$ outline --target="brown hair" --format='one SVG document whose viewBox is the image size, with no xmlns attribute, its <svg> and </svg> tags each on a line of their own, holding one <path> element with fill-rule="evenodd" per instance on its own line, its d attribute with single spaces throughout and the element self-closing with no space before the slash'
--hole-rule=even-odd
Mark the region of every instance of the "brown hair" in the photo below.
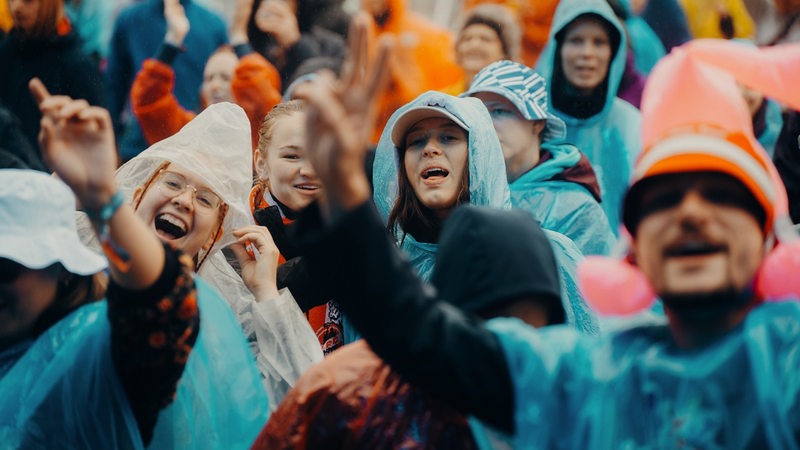
<svg viewBox="0 0 800 450">
<path fill-rule="evenodd" d="M 514 13 L 508 8 L 504 6 L 496 4 L 480 4 L 468 10 L 461 20 L 456 40 L 458 45 L 465 29 L 470 26 L 476 24 L 480 24 L 485 25 L 493 29 L 501 42 L 506 58 L 510 60 L 518 61 L 521 55 L 522 31 L 518 20 Z"/>
<path fill-rule="evenodd" d="M 102 299 L 106 292 L 108 284 L 108 277 L 105 272 L 100 272 L 90 275 L 79 275 L 70 273 L 59 263 L 42 270 L 50 270 L 57 272 L 58 284 L 55 300 L 39 317 L 33 329 L 34 335 L 38 336 L 77 308 L 92 302 Z"/>
<path fill-rule="evenodd" d="M 411 234 L 418 242 L 437 242 L 443 222 L 433 211 L 420 202 L 409 181 L 404 162 L 404 157 L 406 149 L 404 142 L 402 147 L 397 147 L 397 152 L 399 156 L 398 165 L 398 196 L 389 215 L 387 226 L 388 231 L 394 235 L 397 230 L 398 226 L 403 233 L 401 243 L 407 234 Z M 470 201 L 469 182 L 470 173 L 469 168 L 469 156 L 464 167 L 454 207 Z"/>
<path fill-rule="evenodd" d="M 26 33 L 27 37 L 36 38 L 40 38 L 50 36 L 57 34 L 58 23 L 64 16 L 64 0 L 40 0 L 39 9 L 33 26 L 29 33 Z"/>
</svg>

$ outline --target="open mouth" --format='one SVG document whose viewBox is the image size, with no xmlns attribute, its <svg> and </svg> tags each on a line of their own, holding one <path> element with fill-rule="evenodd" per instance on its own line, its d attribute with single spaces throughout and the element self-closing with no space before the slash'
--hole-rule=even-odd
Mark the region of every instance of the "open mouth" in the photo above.
<svg viewBox="0 0 800 450">
<path fill-rule="evenodd" d="M 426 169 L 422 172 L 421 177 L 426 180 L 437 178 L 444 178 L 448 176 L 450 172 L 445 169 L 438 167 L 434 167 Z"/>
<path fill-rule="evenodd" d="M 309 192 L 312 193 L 320 189 L 320 186 L 315 184 L 300 184 L 294 186 L 296 189 Z"/>
<path fill-rule="evenodd" d="M 669 257 L 681 257 L 702 256 L 714 254 L 725 251 L 725 246 L 701 241 L 690 241 L 671 246 L 665 250 L 665 255 Z"/>
<path fill-rule="evenodd" d="M 178 239 L 185 236 L 188 232 L 188 228 L 185 222 L 169 214 L 161 214 L 155 217 L 154 225 L 157 231 L 171 239 Z"/>
</svg>

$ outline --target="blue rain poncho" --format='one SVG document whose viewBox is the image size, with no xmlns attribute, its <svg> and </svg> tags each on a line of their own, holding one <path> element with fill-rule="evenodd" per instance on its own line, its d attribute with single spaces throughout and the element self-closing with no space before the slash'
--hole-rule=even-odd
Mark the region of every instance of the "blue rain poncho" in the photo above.
<svg viewBox="0 0 800 450">
<path fill-rule="evenodd" d="M 470 204 L 506 209 L 511 208 L 510 196 L 502 150 L 491 119 L 482 102 L 475 98 L 458 98 L 430 90 L 396 111 L 390 118 L 377 146 L 373 168 L 374 202 L 385 224 L 397 197 L 399 152 L 391 139 L 391 132 L 398 118 L 407 110 L 416 106 L 432 104 L 441 105 L 468 126 L 468 159 Z M 574 319 L 573 325 L 585 332 L 596 332 L 597 328 L 594 315 L 584 303 L 577 288 L 576 265 L 583 255 L 569 239 L 558 233 L 546 232 L 551 242 L 559 266 L 562 297 L 568 320 Z M 397 231 L 395 238 L 422 279 L 429 282 L 433 269 L 439 244 L 419 242 L 410 235 L 403 236 L 402 230 Z"/>
<path fill-rule="evenodd" d="M 58 322 L 29 344 L 7 373 L 0 375 L 0 448 L 47 448 L 144 449 L 137 424 L 111 359 L 110 332 L 106 301 L 100 301 L 81 307 Z M 225 302 L 200 279 L 196 279 L 199 309 L 201 316 L 199 334 L 177 388 L 175 401 L 160 413 L 149 449 L 196 449 L 249 448 L 267 418 L 268 400 L 239 325 Z M 22 349 L 7 349 L 0 359 L 9 356 L 6 352 Z"/>
<path fill-rule="evenodd" d="M 510 184 L 512 205 L 516 208 L 527 210 L 538 220 L 542 228 L 556 231 L 570 238 L 584 255 L 607 255 L 614 245 L 615 239 L 614 234 L 600 205 L 585 187 L 570 181 L 551 179 L 574 166 L 581 160 L 581 153 L 576 147 L 566 144 L 552 144 L 546 141 L 541 147 L 553 156 L 527 172 Z"/>
<path fill-rule="evenodd" d="M 664 46 L 658 36 L 652 28 L 644 19 L 633 12 L 629 0 L 621 0 L 620 3 L 628 17 L 625 20 L 625 26 L 629 38 L 631 50 L 633 51 L 635 64 L 637 70 L 644 75 L 648 74 L 655 65 L 666 53 Z"/>
<path fill-rule="evenodd" d="M 491 118 L 480 100 L 473 98 L 457 98 L 439 92 L 429 91 L 397 110 L 389 119 L 377 146 L 373 168 L 374 192 L 374 200 L 378 211 L 386 224 L 397 197 L 399 152 L 391 139 L 391 132 L 397 120 L 406 110 L 419 106 L 431 104 L 441 105 L 468 126 L 468 160 L 470 203 L 475 205 L 509 209 L 511 205 L 503 155 Z M 402 230 L 398 230 L 395 237 L 398 243 L 402 242 L 401 247 L 409 257 L 414 267 L 424 280 L 429 281 L 435 260 L 435 255 L 438 245 L 416 241 L 412 235 L 403 235 Z"/>
<path fill-rule="evenodd" d="M 618 87 L 625 68 L 627 40 L 623 29 L 607 2 L 600 0 L 561 0 L 554 18 L 549 43 L 544 50 L 535 69 L 547 80 L 548 98 L 552 113 L 562 119 L 567 125 L 567 142 L 575 145 L 586 154 L 594 169 L 601 189 L 602 199 L 601 205 L 615 234 L 619 232 L 622 200 L 631 174 L 633 164 L 640 150 L 640 137 L 641 117 L 639 111 L 628 103 L 616 97 Z M 560 110 L 558 103 L 553 101 L 554 73 L 557 45 L 556 36 L 577 17 L 586 14 L 593 14 L 604 18 L 618 31 L 620 38 L 608 71 L 608 86 L 602 111 L 587 118 L 576 118 Z"/>
<path fill-rule="evenodd" d="M 757 137 L 759 142 L 771 157 L 773 157 L 777 140 L 783 126 L 783 118 L 780 106 L 775 101 L 765 98 L 766 108 L 764 120 L 765 120 L 765 127 Z"/>
<path fill-rule="evenodd" d="M 675 344 L 664 319 L 599 336 L 583 336 L 564 326 L 533 329 L 517 319 L 493 319 L 487 323 L 503 346 L 514 387 L 516 434 L 511 440 L 514 448 L 527 449 L 573 448 L 590 449 L 667 449 L 680 448 L 733 449 L 754 448 L 797 449 L 796 432 L 800 427 L 800 375 L 798 371 L 800 303 L 787 301 L 761 305 L 752 311 L 741 325 L 707 347 L 693 351 L 680 350 Z"/>
</svg>

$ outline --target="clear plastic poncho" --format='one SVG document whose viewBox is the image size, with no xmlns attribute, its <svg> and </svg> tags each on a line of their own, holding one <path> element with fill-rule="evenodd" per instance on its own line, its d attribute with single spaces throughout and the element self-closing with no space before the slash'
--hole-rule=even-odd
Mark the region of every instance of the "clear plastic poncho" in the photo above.
<svg viewBox="0 0 800 450">
<path fill-rule="evenodd" d="M 129 201 L 133 198 L 135 191 L 143 186 L 155 171 L 165 162 L 178 164 L 205 181 L 212 190 L 219 195 L 229 208 L 223 223 L 223 233 L 218 242 L 213 245 L 208 256 L 198 270 L 198 274 L 221 294 L 235 313 L 250 344 L 274 408 L 303 371 L 323 358 L 317 339 L 295 301 L 284 301 L 292 295 L 286 292 L 272 303 L 258 302 L 220 250 L 237 240 L 231 231 L 254 222 L 248 203 L 252 182 L 252 148 L 250 123 L 243 109 L 234 103 L 223 102 L 210 105 L 174 135 L 154 144 L 119 168 L 116 174 L 117 185 Z M 278 334 L 278 330 L 291 330 L 291 334 Z M 197 261 L 204 259 L 201 253 Z"/>
</svg>

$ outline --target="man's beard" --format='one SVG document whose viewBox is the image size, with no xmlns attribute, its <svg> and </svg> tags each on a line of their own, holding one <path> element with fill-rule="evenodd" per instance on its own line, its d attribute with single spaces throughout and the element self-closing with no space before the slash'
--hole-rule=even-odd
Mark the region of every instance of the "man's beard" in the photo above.
<svg viewBox="0 0 800 450">
<path fill-rule="evenodd" d="M 754 298 L 754 291 L 751 284 L 743 289 L 737 290 L 732 287 L 716 291 L 704 293 L 676 294 L 662 294 L 660 297 L 666 309 L 687 322 L 706 322 L 716 320 L 726 315 L 732 311 L 741 309 L 750 305 Z"/>
</svg>

